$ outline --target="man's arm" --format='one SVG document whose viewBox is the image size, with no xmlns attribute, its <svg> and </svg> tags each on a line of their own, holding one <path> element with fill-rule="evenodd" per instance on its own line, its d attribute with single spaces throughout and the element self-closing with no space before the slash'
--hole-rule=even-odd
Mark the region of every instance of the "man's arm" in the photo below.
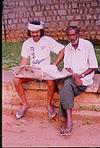
<svg viewBox="0 0 100 148">
<path fill-rule="evenodd" d="M 94 70 L 95 72 L 97 68 L 88 68 L 87 70 L 79 75 L 81 79 L 82 78 L 83 78 L 87 75 L 93 72 Z"/>
<path fill-rule="evenodd" d="M 82 83 L 81 77 L 82 78 L 83 78 L 97 69 L 98 68 L 88 68 L 87 70 L 79 75 L 77 74 L 73 74 L 73 76 L 72 76 L 75 81 L 77 85 L 81 85 Z"/>
<path fill-rule="evenodd" d="M 63 48 L 58 54 L 56 59 L 54 63 L 52 64 L 57 65 L 63 60 L 64 56 L 64 52 L 65 48 Z"/>
<path fill-rule="evenodd" d="M 21 57 L 20 65 L 25 65 L 29 64 L 29 59 L 27 58 Z"/>
<path fill-rule="evenodd" d="M 77 86 L 82 84 L 82 82 L 81 78 L 83 78 L 87 75 L 91 73 L 97 69 L 98 68 L 88 68 L 87 70 L 80 74 L 74 73 L 73 72 L 71 68 L 64 68 L 73 75 L 72 76 L 72 77 Z"/>
<path fill-rule="evenodd" d="M 93 72 L 94 70 L 95 72 L 97 68 L 88 68 L 87 70 L 80 74 L 73 73 L 72 69 L 70 68 L 64 68 L 74 76 L 72 77 L 76 77 L 83 78 L 87 75 Z"/>
</svg>

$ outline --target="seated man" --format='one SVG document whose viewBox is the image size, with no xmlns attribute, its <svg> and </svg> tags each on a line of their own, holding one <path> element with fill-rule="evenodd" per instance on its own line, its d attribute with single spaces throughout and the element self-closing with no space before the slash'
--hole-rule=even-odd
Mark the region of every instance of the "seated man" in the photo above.
<svg viewBox="0 0 100 148">
<path fill-rule="evenodd" d="M 83 39 L 79 37 L 79 28 L 75 26 L 71 26 L 67 28 L 66 32 L 68 39 L 71 42 L 65 47 L 64 64 L 64 68 L 72 74 L 72 76 L 66 78 L 62 81 L 59 81 L 58 88 L 59 86 L 60 96 L 60 109 L 59 111 L 60 115 L 65 117 L 65 120 L 64 127 L 60 129 L 60 134 L 65 135 L 70 135 L 72 130 L 73 125 L 72 114 L 72 110 L 74 106 L 74 97 L 78 95 L 85 90 L 87 86 L 93 83 L 93 79 L 92 79 L 94 75 L 94 71 L 98 68 L 97 61 L 92 43 L 90 41 Z"/>
<path fill-rule="evenodd" d="M 20 65 L 26 65 L 30 63 L 31 66 L 38 65 L 50 65 L 51 63 L 50 53 L 51 51 L 57 54 L 58 54 L 57 58 L 54 63 L 56 65 L 58 65 L 63 58 L 64 54 L 64 46 L 56 41 L 50 37 L 44 35 L 43 23 L 39 21 L 35 21 L 28 23 L 28 29 L 30 37 L 30 38 L 26 40 L 23 44 L 21 54 L 21 60 Z M 18 111 L 16 114 L 16 116 L 18 119 L 24 116 L 24 114 L 29 107 L 26 96 L 25 97 L 25 92 L 22 84 L 29 81 L 33 80 L 34 79 L 21 78 L 15 77 L 14 80 L 14 84 L 17 91 L 20 97 L 22 102 L 22 106 Z M 51 118 L 55 116 L 56 114 L 55 110 L 52 103 L 53 98 L 55 89 L 54 85 L 54 81 L 50 80 L 45 81 L 47 82 L 48 89 L 47 94 L 47 107 L 48 113 Z"/>
</svg>

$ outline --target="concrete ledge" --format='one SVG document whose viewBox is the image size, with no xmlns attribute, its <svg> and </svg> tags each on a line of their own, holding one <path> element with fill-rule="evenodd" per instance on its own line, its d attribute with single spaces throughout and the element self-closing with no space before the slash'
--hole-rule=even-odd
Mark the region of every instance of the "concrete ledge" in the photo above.
<svg viewBox="0 0 100 148">
<path fill-rule="evenodd" d="M 73 114 L 73 119 L 84 121 L 91 121 L 95 122 L 95 121 L 99 123 L 100 123 L 100 112 L 92 111 L 79 110 L 75 111 L 74 109 Z M 24 119 L 26 116 L 34 118 L 38 117 L 41 118 L 47 118 L 48 120 L 48 116 L 47 111 L 45 107 L 36 107 L 32 108 L 29 108 L 26 113 Z M 13 106 L 13 108 L 11 108 L 11 105 L 8 105 L 3 107 L 2 113 L 7 115 L 11 115 L 15 117 L 15 114 L 18 109 L 19 106 Z M 60 117 L 58 116 L 57 116 L 56 119 Z M 58 112 L 58 109 L 57 110 Z"/>
<path fill-rule="evenodd" d="M 96 93 L 100 93 L 100 74 L 95 74 L 93 78 L 93 84 L 87 87 L 86 91 L 84 92 L 91 92 Z"/>
<path fill-rule="evenodd" d="M 100 108 L 100 74 L 95 74 L 94 78 L 92 79 L 94 80 L 92 85 L 88 86 L 85 92 L 84 92 L 80 95 L 77 97 L 75 97 L 75 107 L 76 109 L 80 107 L 91 108 L 93 105 Z M 42 97 L 46 98 L 47 85 L 46 84 L 44 81 L 40 82 L 41 81 L 33 81 L 29 82 L 25 84 L 24 83 L 24 87 L 28 94 L 29 94 L 33 97 L 31 98 L 40 98 L 40 100 L 44 100 L 40 97 Z M 59 94 L 55 93 L 54 98 L 54 105 L 58 107 L 59 105 Z M 36 93 L 37 95 L 37 96 L 35 95 Z M 44 103 L 43 103 L 41 104 L 46 104 Z"/>
<path fill-rule="evenodd" d="M 29 89 L 32 90 L 30 89 L 35 90 L 33 89 L 38 90 L 47 90 L 47 86 L 45 81 L 31 81 L 27 83 L 26 83 L 23 85 L 25 89 Z M 99 93 L 100 93 L 100 74 L 95 74 L 93 78 L 93 84 L 88 86 L 86 90 L 84 91 L 86 92 Z"/>
</svg>

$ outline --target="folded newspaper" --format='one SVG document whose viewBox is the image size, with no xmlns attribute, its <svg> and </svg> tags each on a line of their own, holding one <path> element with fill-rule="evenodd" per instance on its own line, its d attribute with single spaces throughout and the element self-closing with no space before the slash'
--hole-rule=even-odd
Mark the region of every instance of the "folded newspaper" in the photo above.
<svg viewBox="0 0 100 148">
<path fill-rule="evenodd" d="M 36 65 L 33 66 L 27 65 L 24 65 L 17 67 L 12 70 L 14 70 L 14 74 L 16 77 L 23 78 L 30 78 L 40 80 L 53 80 L 67 77 L 71 75 L 71 73 L 70 73 L 63 68 L 60 72 L 57 67 L 58 66 L 52 65 L 44 65 L 42 66 L 38 65 L 34 66 Z"/>
</svg>

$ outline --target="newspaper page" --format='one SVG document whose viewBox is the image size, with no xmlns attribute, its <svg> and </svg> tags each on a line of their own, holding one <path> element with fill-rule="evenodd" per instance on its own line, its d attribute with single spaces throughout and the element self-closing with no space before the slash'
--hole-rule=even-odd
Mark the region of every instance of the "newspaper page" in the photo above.
<svg viewBox="0 0 100 148">
<path fill-rule="evenodd" d="M 23 78 L 30 78 L 40 80 L 53 80 L 67 77 L 71 75 L 71 73 L 70 73 L 65 69 L 63 68 L 60 72 L 60 69 L 59 71 L 56 65 L 42 65 L 44 66 L 36 65 L 32 66 L 28 65 L 21 65 L 23 66 L 19 66 L 12 70 L 14 70 L 14 72 L 13 72 L 16 77 Z"/>
</svg>

